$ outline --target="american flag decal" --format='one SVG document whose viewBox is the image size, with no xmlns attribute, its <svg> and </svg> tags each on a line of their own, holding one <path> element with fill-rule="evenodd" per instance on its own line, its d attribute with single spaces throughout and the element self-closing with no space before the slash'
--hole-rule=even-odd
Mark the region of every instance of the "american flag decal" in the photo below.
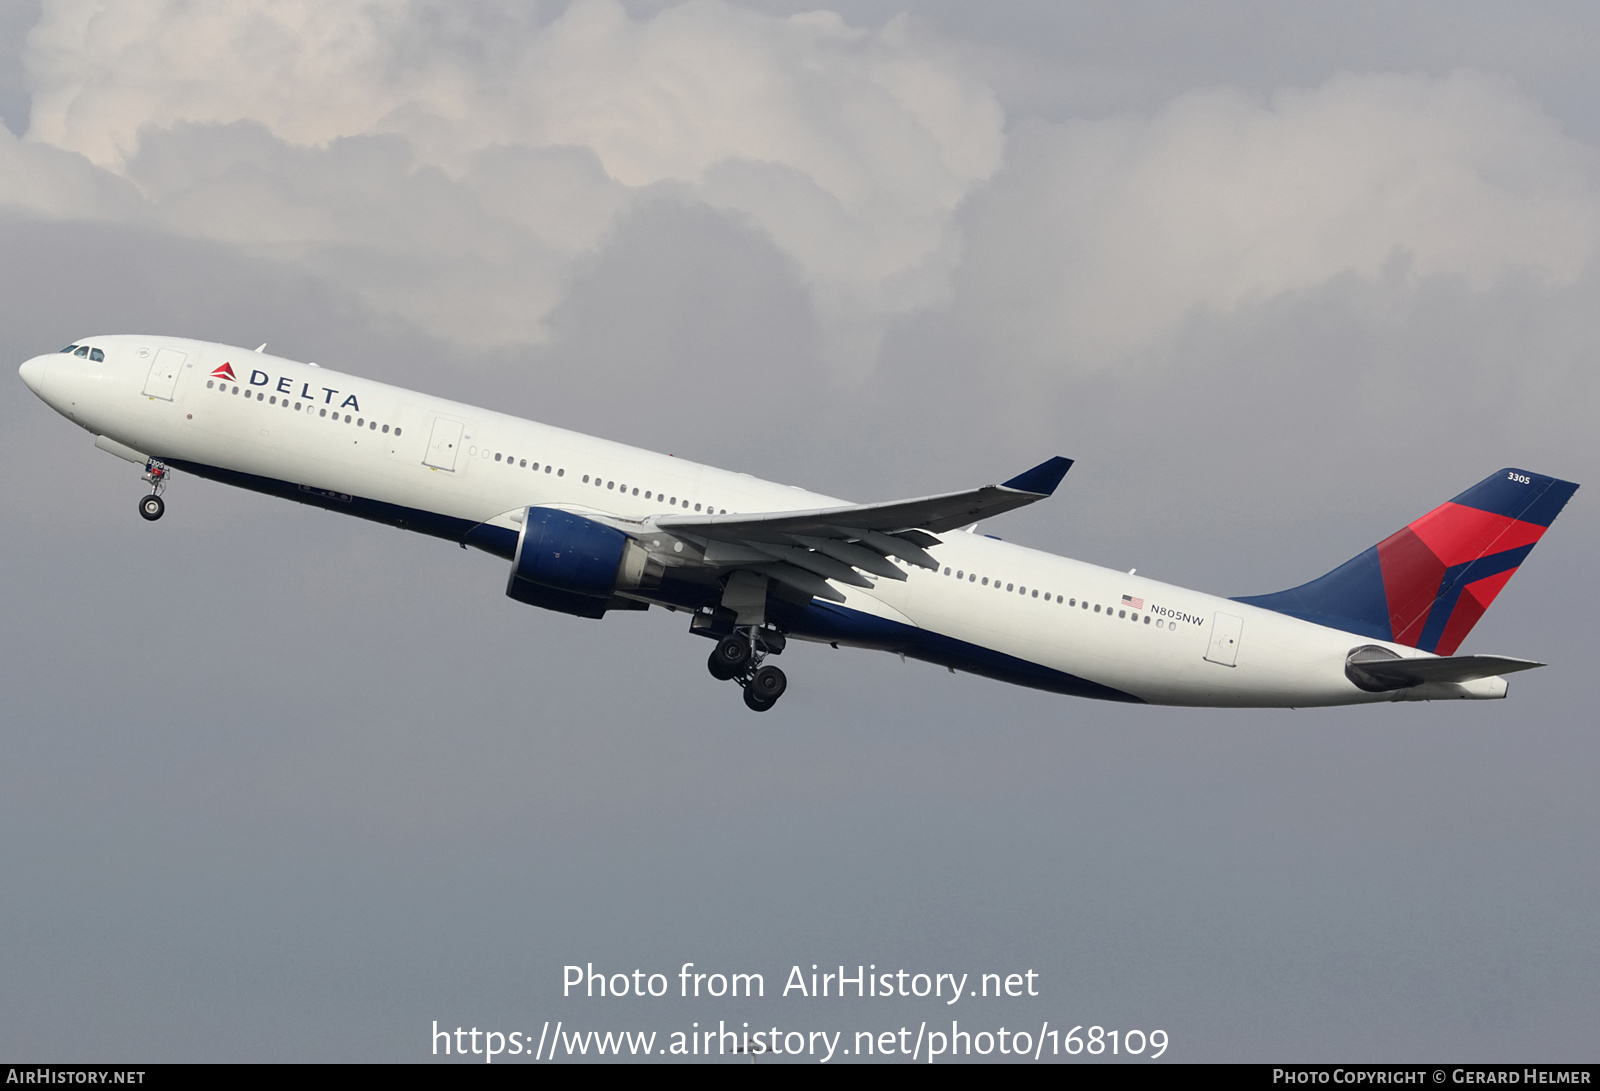
<svg viewBox="0 0 1600 1091">
<path fill-rule="evenodd" d="M 1124 594 L 1121 598 L 1122 605 L 1136 610 L 1144 608 L 1144 599 Z"/>
</svg>

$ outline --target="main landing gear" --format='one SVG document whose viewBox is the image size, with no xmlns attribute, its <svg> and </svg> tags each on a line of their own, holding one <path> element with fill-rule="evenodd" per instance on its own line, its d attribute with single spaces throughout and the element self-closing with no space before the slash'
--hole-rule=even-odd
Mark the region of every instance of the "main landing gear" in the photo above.
<svg viewBox="0 0 1600 1091">
<path fill-rule="evenodd" d="M 165 506 L 160 494 L 165 490 L 169 471 L 165 464 L 154 458 L 147 462 L 142 479 L 151 485 L 152 491 L 139 501 L 139 513 L 146 521 L 154 521 L 160 519 L 164 513 Z"/>
<path fill-rule="evenodd" d="M 763 665 L 762 660 L 769 654 L 781 652 L 784 642 L 782 635 L 774 631 L 744 625 L 718 641 L 708 660 L 708 670 L 716 679 L 737 681 L 743 689 L 744 702 L 752 711 L 769 711 L 786 690 L 787 680 L 783 670 L 773 665 Z"/>
</svg>

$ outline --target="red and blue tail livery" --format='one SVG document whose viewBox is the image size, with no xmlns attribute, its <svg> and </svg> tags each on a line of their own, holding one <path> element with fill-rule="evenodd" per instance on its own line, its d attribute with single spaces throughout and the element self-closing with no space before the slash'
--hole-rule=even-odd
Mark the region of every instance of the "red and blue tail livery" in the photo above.
<svg viewBox="0 0 1600 1091">
<path fill-rule="evenodd" d="M 1333 627 L 1447 656 L 1453 654 L 1577 489 L 1574 483 L 1513 468 L 1502 469 L 1322 577 L 1290 590 L 1235 600 Z"/>
</svg>

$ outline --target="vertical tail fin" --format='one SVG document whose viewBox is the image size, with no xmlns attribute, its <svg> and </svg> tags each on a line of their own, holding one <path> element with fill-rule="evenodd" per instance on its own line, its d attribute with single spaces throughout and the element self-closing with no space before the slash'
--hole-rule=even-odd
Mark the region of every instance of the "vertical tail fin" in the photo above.
<svg viewBox="0 0 1600 1091">
<path fill-rule="evenodd" d="M 1237 598 L 1241 602 L 1441 655 L 1452 655 L 1576 490 L 1577 484 L 1512 468 L 1500 470 L 1324 576 L 1296 588 L 1272 594 Z"/>
</svg>

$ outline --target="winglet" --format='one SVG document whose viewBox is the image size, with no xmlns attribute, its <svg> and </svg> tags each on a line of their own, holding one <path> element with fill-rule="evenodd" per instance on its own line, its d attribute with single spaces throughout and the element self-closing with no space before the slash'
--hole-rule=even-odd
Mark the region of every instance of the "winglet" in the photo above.
<svg viewBox="0 0 1600 1091">
<path fill-rule="evenodd" d="M 1073 460 L 1060 456 L 1056 456 L 1004 482 L 1003 487 L 1044 496 L 1051 496 L 1073 464 Z"/>
</svg>

